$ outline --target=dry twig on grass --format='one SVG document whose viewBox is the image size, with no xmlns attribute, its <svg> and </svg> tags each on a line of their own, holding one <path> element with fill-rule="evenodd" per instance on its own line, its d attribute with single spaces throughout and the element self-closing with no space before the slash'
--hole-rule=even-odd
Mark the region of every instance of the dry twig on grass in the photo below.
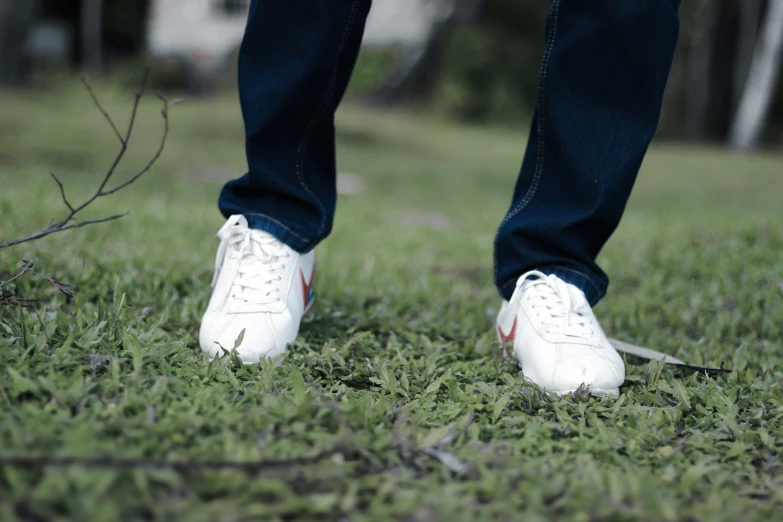
<svg viewBox="0 0 783 522">
<path fill-rule="evenodd" d="M 126 213 L 118 214 L 90 220 L 76 220 L 76 216 L 88 206 L 99 198 L 113 194 L 127 187 L 136 181 L 149 171 L 159 158 L 165 146 L 169 130 L 169 121 L 168 117 L 169 109 L 180 102 L 170 102 L 158 93 L 158 98 L 162 101 L 163 105 L 161 112 L 164 122 L 164 130 L 160 145 L 156 152 L 144 168 L 125 181 L 113 188 L 107 189 L 108 184 L 127 151 L 134 126 L 140 101 L 146 90 L 149 73 L 148 69 L 144 75 L 140 89 L 136 93 L 130 120 L 125 135 L 121 134 L 111 117 L 103 108 L 86 79 L 82 76 L 82 81 L 97 108 L 108 122 L 120 143 L 120 150 L 102 180 L 95 193 L 80 205 L 74 205 L 68 200 L 64 185 L 54 173 L 50 173 L 59 188 L 63 202 L 68 210 L 68 214 L 60 221 L 53 221 L 46 228 L 20 238 L 0 241 L 0 249 L 35 240 L 56 233 L 93 224 L 116 220 L 128 214 Z M 8 281 L 0 284 L 6 285 Z"/>
<path fill-rule="evenodd" d="M 32 308 L 34 304 L 37 300 L 23 298 L 13 291 L 1 290 L 11 283 L 17 280 L 25 274 L 30 273 L 46 281 L 63 294 L 69 297 L 73 297 L 72 285 L 64 283 L 50 276 L 46 276 L 37 272 L 33 268 L 39 259 L 35 258 L 30 260 L 24 259 L 20 262 L 21 268 L 19 272 L 8 280 L 0 280 L 0 307 L 5 307 L 10 308 L 14 306 L 19 306 L 25 308 Z"/>
<path fill-rule="evenodd" d="M 30 260 L 24 259 L 20 262 L 20 265 L 24 265 L 19 272 L 8 280 L 0 280 L 0 289 L 1 289 L 22 276 L 28 272 L 33 274 L 37 277 L 46 281 L 60 292 L 69 297 L 73 297 L 74 293 L 71 289 L 74 285 L 67 284 L 57 280 L 53 277 L 44 275 L 32 270 L 38 261 L 38 257 Z"/>
</svg>

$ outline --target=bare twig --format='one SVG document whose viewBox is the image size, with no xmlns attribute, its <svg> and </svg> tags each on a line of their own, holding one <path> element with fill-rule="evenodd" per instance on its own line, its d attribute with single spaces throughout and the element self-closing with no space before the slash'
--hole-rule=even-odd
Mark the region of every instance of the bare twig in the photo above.
<svg viewBox="0 0 783 522">
<path fill-rule="evenodd" d="M 150 170 L 160 157 L 165 146 L 169 131 L 169 109 L 180 102 L 169 103 L 167 99 L 158 94 L 158 98 L 162 101 L 163 105 L 161 112 L 164 122 L 164 130 L 159 148 L 145 167 L 126 181 L 111 189 L 106 188 L 128 149 L 128 145 L 133 131 L 140 102 L 146 90 L 150 69 L 146 69 L 140 88 L 136 93 L 129 123 L 124 137 L 119 131 L 111 117 L 103 108 L 86 79 L 81 79 L 98 109 L 104 116 L 115 133 L 121 144 L 119 151 L 98 187 L 95 193 L 80 205 L 75 206 L 68 200 L 64 186 L 57 176 L 52 172 L 52 177 L 59 187 L 63 202 L 69 211 L 65 218 L 60 221 L 51 223 L 45 229 L 35 232 L 24 237 L 0 242 L 0 249 L 35 240 L 56 233 L 93 224 L 111 221 L 124 217 L 127 213 L 118 214 L 97 219 L 78 221 L 74 220 L 78 214 L 99 198 L 113 194 L 125 188 L 136 181 Z"/>
<path fill-rule="evenodd" d="M 18 279 L 26 273 L 30 273 L 46 281 L 59 291 L 69 297 L 73 297 L 72 285 L 64 283 L 51 276 L 46 276 L 35 271 L 34 267 L 37 263 L 39 259 L 35 258 L 30 260 L 26 259 L 22 260 L 23 266 L 19 273 L 7 280 L 0 280 L 0 288 L 4 287 Z M 10 308 L 14 306 L 18 306 L 30 309 L 37 300 L 23 298 L 15 292 L 4 291 L 0 293 L 0 306 L 6 307 Z M 41 321 L 40 315 L 38 320 Z M 46 333 L 48 340 L 48 333 Z"/>
<path fill-rule="evenodd" d="M 149 73 L 149 69 L 146 69 L 141 86 L 135 96 L 135 100 L 128 127 L 124 139 L 121 139 L 122 143 L 120 150 L 118 154 L 92 199 L 93 200 L 103 195 L 103 191 L 112 176 L 127 150 L 129 141 L 133 130 L 138 109 L 139 103 L 145 92 Z M 167 119 L 167 111 L 164 110 L 163 115 Z M 85 205 L 91 203 L 89 200 Z"/>
<path fill-rule="evenodd" d="M 0 280 L 0 288 L 5 286 L 16 280 L 29 271 L 31 271 L 35 264 L 36 264 L 39 259 L 35 258 L 31 260 L 22 260 L 23 263 L 26 263 L 20 272 L 11 278 L 5 281 Z"/>
<path fill-rule="evenodd" d="M 100 111 L 108 122 L 112 128 L 115 134 L 121 143 L 125 143 L 118 129 L 114 123 L 111 117 L 104 109 L 100 103 L 92 88 L 88 82 L 83 74 L 82 74 L 80 78 L 82 83 L 90 95 L 93 101 L 96 106 Z M 145 79 L 146 82 L 146 76 Z"/>
<path fill-rule="evenodd" d="M 169 103 L 160 93 L 157 93 L 158 98 L 162 101 L 163 105 L 161 111 L 164 121 L 164 131 L 159 148 L 156 153 L 144 168 L 128 180 L 113 189 L 101 193 L 102 196 L 110 195 L 126 187 L 134 182 L 143 175 L 149 171 L 161 155 L 165 147 L 166 141 L 169 131 L 169 121 L 168 117 Z M 130 131 L 127 137 L 130 138 Z"/>
<path fill-rule="evenodd" d="M 75 211 L 73 207 L 67 199 L 66 192 L 65 194 L 65 189 L 62 183 L 54 173 L 50 173 L 53 178 L 57 184 L 60 190 L 63 202 L 68 208 L 71 212 Z"/>
<path fill-rule="evenodd" d="M 97 219 L 80 221 L 66 226 L 60 226 L 63 222 L 58 223 L 48 226 L 47 228 L 24 237 L 17 240 L 13 240 L 0 243 L 0 249 L 35 240 L 47 236 L 51 234 L 98 223 L 102 223 L 119 219 L 127 215 L 127 212 L 120 214 Z"/>
<path fill-rule="evenodd" d="M 74 288 L 74 285 L 65 283 L 59 281 L 53 277 L 44 275 L 32 270 L 31 273 L 44 280 L 51 284 L 52 286 L 65 295 L 69 297 L 74 297 L 74 292 L 70 289 Z"/>
<path fill-rule="evenodd" d="M 37 300 L 30 299 L 26 299 L 19 296 L 13 292 L 0 292 L 0 306 L 6 307 L 10 309 L 17 306 L 24 308 L 28 308 L 32 307 Z"/>
</svg>

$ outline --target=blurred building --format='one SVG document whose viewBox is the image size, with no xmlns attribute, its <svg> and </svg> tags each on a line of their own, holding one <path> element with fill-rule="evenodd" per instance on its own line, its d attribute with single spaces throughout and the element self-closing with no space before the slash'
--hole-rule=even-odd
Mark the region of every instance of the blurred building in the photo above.
<svg viewBox="0 0 783 522">
<path fill-rule="evenodd" d="M 136 55 L 141 49 L 146 26 L 146 16 L 149 0 L 0 0 L 0 83 L 21 84 L 34 66 L 44 67 L 62 65 L 98 70 L 102 68 L 108 55 Z"/>
<path fill-rule="evenodd" d="M 182 64 L 192 90 L 199 91 L 208 89 L 240 45 L 251 0 L 150 0 L 147 23 L 146 50 L 152 59 L 174 59 Z M 432 25 L 436 2 L 425 0 L 375 0 L 366 27 L 364 45 L 375 48 L 386 48 L 394 46 L 415 46 L 425 41 Z"/>
<path fill-rule="evenodd" d="M 15 28 L 15 34 L 2 46 L 28 63 L 61 63 L 99 71 L 109 56 L 145 52 L 153 60 L 172 60 L 180 62 L 189 85 L 195 90 L 207 89 L 240 45 L 251 0 L 24 0 L 0 0 L 0 24 Z M 438 6 L 444 3 L 430 0 L 375 0 L 366 26 L 365 45 L 372 48 L 386 48 L 394 46 L 415 47 L 425 41 L 438 13 Z"/>
</svg>

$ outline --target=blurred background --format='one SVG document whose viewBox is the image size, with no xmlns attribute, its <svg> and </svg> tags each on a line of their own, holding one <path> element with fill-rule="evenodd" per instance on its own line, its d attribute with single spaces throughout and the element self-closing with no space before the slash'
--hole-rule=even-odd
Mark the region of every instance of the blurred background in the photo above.
<svg viewBox="0 0 783 522">
<path fill-rule="evenodd" d="M 358 64 L 349 99 L 360 104 L 431 111 L 457 121 L 488 122 L 526 126 L 534 104 L 548 2 L 522 2 L 518 0 L 375 0 L 365 35 L 365 49 Z M 143 67 L 152 64 L 155 87 L 205 98 L 234 93 L 235 56 L 241 40 L 249 0 L 0 0 L 0 86 L 43 89 L 81 69 L 135 87 Z M 783 92 L 778 81 L 783 41 L 783 7 L 780 0 L 692 0 L 682 5 L 683 30 L 662 116 L 659 138 L 723 144 L 742 150 L 783 147 Z"/>
<path fill-rule="evenodd" d="M 0 446 L 4 455 L 119 456 L 237 460 L 310 455 L 346 437 L 348 453 L 291 475 L 266 474 L 249 490 L 246 475 L 82 469 L 0 469 L 0 521 L 4 502 L 24 520 L 201 520 L 258 519 L 267 501 L 281 519 L 338 517 L 336 505 L 375 506 L 378 521 L 425 506 L 408 520 L 453 520 L 432 510 L 444 498 L 467 514 L 495 503 L 509 508 L 507 520 L 518 519 L 521 506 L 546 506 L 549 520 L 573 513 L 596 520 L 680 519 L 758 519 L 780 507 L 781 391 L 783 348 L 783 67 L 783 0 L 683 0 L 681 33 L 658 134 L 650 149 L 619 228 L 598 258 L 613 283 L 596 310 L 608 334 L 694 363 L 734 369 L 728 380 L 711 381 L 629 361 L 627 399 L 613 407 L 579 400 L 552 404 L 529 395 L 495 344 L 494 319 L 501 303 L 493 283 L 493 240 L 509 204 L 526 145 L 544 45 L 547 0 L 374 0 L 361 55 L 345 101 L 336 114 L 339 208 L 331 236 L 318 247 L 317 305 L 306 321 L 289 367 L 314 378 L 320 412 L 312 414 L 284 365 L 234 371 L 204 363 L 197 340 L 201 316 L 208 302 L 221 217 L 216 202 L 223 183 L 246 172 L 244 132 L 236 87 L 236 59 L 250 0 L 0 0 L 0 242 L 29 235 L 69 215 L 60 187 L 74 206 L 90 200 L 123 147 L 79 79 L 82 72 L 123 135 L 136 114 L 128 149 L 107 188 L 114 188 L 141 172 L 160 148 L 165 126 L 155 91 L 185 102 L 171 109 L 165 149 L 151 171 L 119 193 L 96 200 L 77 217 L 90 220 L 129 211 L 127 217 L 0 249 L 0 281 L 20 272 L 20 259 L 39 259 L 35 272 L 75 286 L 70 299 L 32 273 L 13 282 L 15 292 L 37 304 L 18 320 L 0 306 Z M 450 480 L 443 468 L 408 467 L 418 455 L 401 448 L 437 439 L 476 404 L 453 449 L 477 464 L 478 487 L 471 475 Z M 332 396 L 341 405 L 358 397 L 345 416 L 332 417 L 326 407 Z M 148 66 L 151 86 L 134 112 L 134 95 Z"/>
<path fill-rule="evenodd" d="M 151 68 L 150 87 L 141 101 L 130 146 L 110 184 L 115 186 L 141 170 L 159 149 L 163 128 L 157 91 L 185 102 L 171 110 L 171 129 L 162 155 L 150 173 L 118 196 L 102 198 L 83 212 L 86 219 L 128 210 L 132 215 L 115 223 L 86 228 L 0 252 L 0 265 L 13 266 L 21 256 L 40 257 L 84 278 L 84 264 L 96 259 L 119 270 L 157 271 L 175 261 L 183 270 L 207 279 L 214 246 L 209 240 L 223 221 L 215 205 L 223 183 L 246 172 L 244 133 L 236 85 L 236 59 L 250 2 L 241 0 L 0 0 L 0 238 L 16 237 L 41 228 L 65 210 L 50 171 L 63 181 L 72 203 L 88 199 L 118 154 L 117 139 L 79 79 L 83 72 L 103 106 L 124 134 L 144 70 Z M 425 277 L 419 268 L 448 261 L 449 269 L 473 274 L 492 304 L 491 263 L 494 232 L 507 210 L 525 147 L 536 95 L 549 2 L 510 0 L 374 0 L 361 53 L 346 99 L 337 114 L 339 208 L 332 237 L 321 248 L 325 280 L 350 280 L 357 273 L 372 275 L 379 288 L 389 288 L 415 257 L 415 269 L 405 280 Z M 629 263 L 628 252 L 656 251 L 659 238 L 679 253 L 707 237 L 754 237 L 769 256 L 780 256 L 767 234 L 778 234 L 783 217 L 783 155 L 783 82 L 778 81 L 783 63 L 783 0 L 689 0 L 681 7 L 682 29 L 657 137 L 646 158 L 622 224 L 599 261 L 615 275 L 648 271 Z M 421 280 L 422 296 L 430 293 L 433 281 Z"/>
</svg>

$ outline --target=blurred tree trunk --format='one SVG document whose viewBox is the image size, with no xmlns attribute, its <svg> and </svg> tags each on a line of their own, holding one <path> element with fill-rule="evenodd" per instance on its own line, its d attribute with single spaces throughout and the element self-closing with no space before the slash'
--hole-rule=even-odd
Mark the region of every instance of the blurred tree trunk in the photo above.
<svg viewBox="0 0 783 522">
<path fill-rule="evenodd" d="M 103 70 L 103 43 L 102 39 L 103 27 L 103 8 L 104 0 L 82 0 L 81 9 L 81 53 L 84 68 L 91 72 L 98 73 Z"/>
<path fill-rule="evenodd" d="M 425 42 L 417 46 L 404 50 L 388 77 L 369 97 L 368 103 L 382 105 L 391 105 L 397 102 L 416 85 L 426 80 L 427 77 L 434 75 L 438 65 L 439 52 L 444 34 L 456 24 L 472 22 L 488 0 L 433 0 L 437 5 L 437 14 Z"/>
<path fill-rule="evenodd" d="M 16 86 L 24 84 L 31 68 L 31 60 L 27 48 L 29 36 L 37 13 L 38 2 L 34 0 L 0 0 L 0 85 L 9 85 Z"/>
<path fill-rule="evenodd" d="M 731 132 L 731 145 L 738 150 L 750 150 L 758 146 L 772 101 L 783 56 L 783 0 L 769 0 L 767 10 L 760 37 L 756 45 L 748 77 Z"/>
<path fill-rule="evenodd" d="M 724 142 L 728 136 L 734 111 L 735 97 L 734 84 L 737 78 L 738 60 L 738 31 L 740 12 L 740 4 L 735 0 L 711 0 L 700 5 L 696 17 L 696 36 L 690 50 L 687 74 L 685 114 L 685 135 L 693 141 L 717 141 Z"/>
<path fill-rule="evenodd" d="M 431 31 L 426 42 L 421 45 L 403 50 L 401 55 L 396 61 L 389 76 L 370 95 L 366 101 L 374 105 L 387 106 L 399 101 L 413 86 L 434 69 L 437 61 L 437 49 L 442 29 Z"/>
<path fill-rule="evenodd" d="M 710 80 L 712 86 L 710 100 L 708 132 L 708 139 L 716 140 L 725 143 L 729 134 L 734 112 L 733 105 L 733 84 L 738 63 L 736 54 L 737 50 L 738 25 L 739 17 L 739 2 L 732 0 L 722 0 L 719 4 L 719 13 L 718 20 L 714 35 L 715 40 L 712 59 L 712 68 Z"/>
<path fill-rule="evenodd" d="M 696 40 L 691 48 L 688 63 L 686 94 L 685 134 L 690 140 L 701 141 L 707 137 L 707 131 L 709 115 L 711 87 L 712 87 L 711 76 L 715 41 L 718 24 L 720 1 L 714 0 L 707 3 L 702 7 L 697 19 L 697 31 Z"/>
<path fill-rule="evenodd" d="M 736 63 L 733 86 L 733 111 L 738 108 L 747 80 L 750 67 L 758 37 L 760 25 L 764 8 L 764 0 L 739 0 L 739 18 L 738 37 L 736 55 Z"/>
</svg>

